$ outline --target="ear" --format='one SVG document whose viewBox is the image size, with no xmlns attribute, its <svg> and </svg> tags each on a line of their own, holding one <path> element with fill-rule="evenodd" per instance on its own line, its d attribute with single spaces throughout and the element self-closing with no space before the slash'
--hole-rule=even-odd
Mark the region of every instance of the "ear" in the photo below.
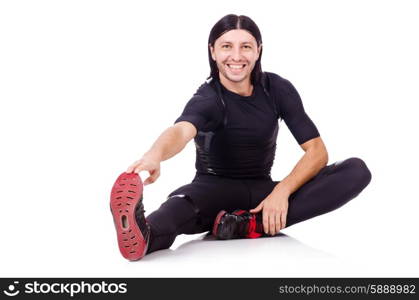
<svg viewBox="0 0 419 300">
<path fill-rule="evenodd" d="M 214 51 L 214 47 L 211 46 L 211 44 L 208 44 L 209 48 L 210 48 L 211 56 L 214 61 L 216 60 L 215 57 Z"/>
<path fill-rule="evenodd" d="M 263 44 L 261 43 L 258 48 L 258 53 L 257 54 L 258 58 L 256 59 L 259 59 L 260 55 L 260 53 L 263 47 L 262 48 Z"/>
</svg>

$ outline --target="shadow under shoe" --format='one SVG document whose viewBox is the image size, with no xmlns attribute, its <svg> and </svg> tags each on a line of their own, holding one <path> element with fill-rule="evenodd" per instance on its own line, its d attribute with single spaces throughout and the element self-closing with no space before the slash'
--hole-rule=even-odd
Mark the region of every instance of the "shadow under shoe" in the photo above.
<svg viewBox="0 0 419 300">
<path fill-rule="evenodd" d="M 245 210 L 238 209 L 229 214 L 223 210 L 219 212 L 215 220 L 212 233 L 216 238 L 225 240 L 226 239 L 249 238 L 257 238 L 265 235 L 263 229 L 262 217 L 261 214 L 253 214 Z"/>
</svg>

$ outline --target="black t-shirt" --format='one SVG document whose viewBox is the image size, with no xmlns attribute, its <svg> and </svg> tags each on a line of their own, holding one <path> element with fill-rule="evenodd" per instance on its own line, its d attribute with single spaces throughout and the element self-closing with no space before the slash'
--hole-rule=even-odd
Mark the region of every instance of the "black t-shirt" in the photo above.
<svg viewBox="0 0 419 300">
<path fill-rule="evenodd" d="M 278 123 L 283 119 L 297 142 L 301 144 L 320 135 L 315 125 L 305 111 L 300 96 L 292 84 L 287 80 L 274 73 L 265 72 L 269 79 L 268 96 L 260 83 L 255 85 L 251 96 L 242 96 L 227 89 L 219 82 L 221 89 L 222 101 L 219 97 L 213 84 L 204 83 L 187 103 L 180 117 L 174 122 L 187 121 L 193 124 L 198 132 L 195 138 L 196 152 L 196 168 L 198 173 L 240 178 L 270 177 L 270 172 L 274 160 L 278 130 Z"/>
</svg>

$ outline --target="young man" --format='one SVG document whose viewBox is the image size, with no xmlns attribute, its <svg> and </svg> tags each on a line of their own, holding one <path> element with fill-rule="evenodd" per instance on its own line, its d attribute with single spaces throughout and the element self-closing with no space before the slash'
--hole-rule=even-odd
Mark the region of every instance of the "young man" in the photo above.
<svg viewBox="0 0 419 300">
<path fill-rule="evenodd" d="M 227 15 L 218 21 L 210 32 L 208 50 L 211 73 L 208 81 L 202 84 L 187 104 L 174 125 L 165 130 L 141 159 L 134 162 L 116 181 L 111 192 L 111 208 L 117 232 L 119 247 L 123 256 L 130 260 L 136 260 L 153 251 L 169 248 L 178 234 L 191 234 L 210 231 L 219 239 L 250 238 L 275 235 L 283 228 L 336 209 L 355 197 L 368 185 L 372 175 L 362 159 L 354 157 L 328 165 L 328 153 L 317 128 L 305 111 L 298 93 L 289 81 L 274 73 L 261 71 L 262 40 L 260 32 L 256 24 L 247 16 Z M 145 185 L 155 182 L 160 175 L 160 163 L 180 152 L 192 138 L 196 143 L 196 175 L 192 182 L 173 191 L 159 209 L 145 217 L 142 200 L 143 185 L 138 175 L 139 171 L 148 171 L 151 175 L 144 181 Z M 288 176 L 281 181 L 273 181 L 270 174 L 275 154 L 278 123 L 283 120 L 305 153 Z"/>
</svg>

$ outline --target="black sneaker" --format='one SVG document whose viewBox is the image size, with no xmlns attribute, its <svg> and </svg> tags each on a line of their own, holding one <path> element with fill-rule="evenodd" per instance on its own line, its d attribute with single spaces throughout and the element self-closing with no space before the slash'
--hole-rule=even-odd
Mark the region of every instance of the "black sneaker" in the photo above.
<svg viewBox="0 0 419 300">
<path fill-rule="evenodd" d="M 223 210 L 218 213 L 218 214 L 214 222 L 213 230 L 212 232 L 215 237 L 219 239 L 251 238 L 257 238 L 264 235 L 263 227 L 262 218 L 261 214 L 253 214 L 247 211 L 243 210 L 235 210 L 230 214 Z"/>
<path fill-rule="evenodd" d="M 123 257 L 131 261 L 141 259 L 146 253 L 148 248 L 150 236 L 150 227 L 144 216 L 144 207 L 142 202 L 143 198 L 143 185 L 140 176 L 136 173 L 124 173 L 118 177 L 113 186 L 111 193 L 110 205 L 117 234 L 119 249 Z"/>
</svg>

